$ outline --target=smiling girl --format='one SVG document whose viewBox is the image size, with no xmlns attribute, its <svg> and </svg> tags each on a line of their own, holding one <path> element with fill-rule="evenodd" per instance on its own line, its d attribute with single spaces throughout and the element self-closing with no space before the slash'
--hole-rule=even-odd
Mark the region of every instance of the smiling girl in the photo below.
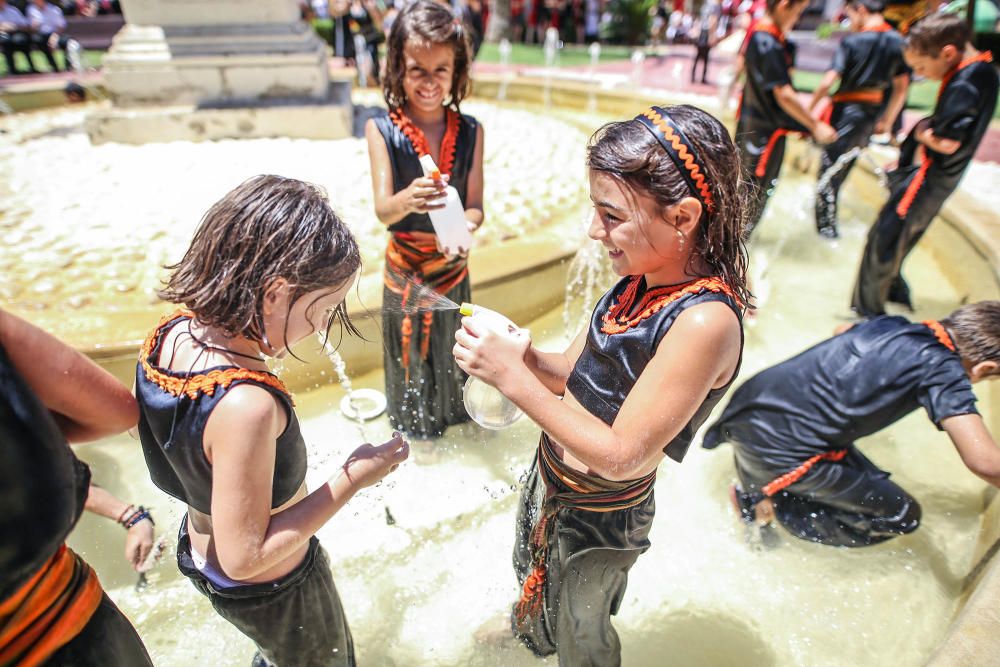
<svg viewBox="0 0 1000 667">
<path fill-rule="evenodd" d="M 680 463 L 699 428 L 735 379 L 742 358 L 742 304 L 747 302 L 744 232 L 747 208 L 736 149 L 721 122 L 691 106 L 652 107 L 632 120 L 612 123 L 598 130 L 588 150 L 590 192 L 595 211 L 588 235 L 606 247 L 613 269 L 623 279 L 597 303 L 589 328 L 581 332 L 564 353 L 546 353 L 531 347 L 528 335 L 503 337 L 476 316 L 465 318 L 453 351 L 461 368 L 502 391 L 543 429 L 542 437 L 522 493 L 513 559 L 523 595 L 512 611 L 511 628 L 539 656 L 558 652 L 559 665 L 619 665 L 621 644 L 610 620 L 623 600 L 629 569 L 650 545 L 648 536 L 654 513 L 653 482 L 665 456 Z"/>
<path fill-rule="evenodd" d="M 440 436 L 448 426 L 468 420 L 461 393 L 466 376 L 456 365 L 450 353 L 452 335 L 459 326 L 458 311 L 419 311 L 413 285 L 425 285 L 457 303 L 471 300 L 466 249 L 440 247 L 427 211 L 443 206 L 437 203 L 448 183 L 456 189 L 464 205 L 469 230 L 476 231 L 483 223 L 483 128 L 474 118 L 460 113 L 459 106 L 469 90 L 470 49 L 465 29 L 446 6 L 427 0 L 418 0 L 400 12 L 390 32 L 384 89 L 389 114 L 367 121 L 366 134 L 371 164 L 376 215 L 391 233 L 386 255 L 383 300 L 384 369 L 389 416 L 394 427 L 418 437 Z M 430 154 L 443 176 L 436 180 L 424 175 L 418 158 Z"/>
</svg>

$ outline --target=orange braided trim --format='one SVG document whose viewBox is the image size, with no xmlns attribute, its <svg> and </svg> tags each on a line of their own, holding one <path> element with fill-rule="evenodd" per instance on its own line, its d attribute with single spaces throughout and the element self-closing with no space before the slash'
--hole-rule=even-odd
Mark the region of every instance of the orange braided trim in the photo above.
<svg viewBox="0 0 1000 667">
<path fill-rule="evenodd" d="M 762 488 L 762 492 L 767 496 L 772 496 L 799 480 L 817 463 L 821 461 L 840 461 L 847 455 L 848 451 L 846 448 L 841 450 L 829 451 L 812 457 L 795 469 L 782 475 L 766 485 Z"/>
<path fill-rule="evenodd" d="M 921 323 L 928 327 L 934 334 L 937 340 L 948 349 L 953 352 L 957 351 L 956 347 L 951 337 L 943 325 L 939 322 L 935 320 L 926 320 Z"/>
<path fill-rule="evenodd" d="M 457 144 L 457 138 L 460 125 L 460 117 L 458 113 L 450 109 L 446 109 L 446 129 L 439 150 L 438 168 L 442 174 L 450 174 L 453 169 Z M 389 116 L 392 121 L 409 140 L 418 156 L 428 155 L 431 153 L 429 143 L 423 131 L 403 112 L 402 107 L 390 111 Z"/>
<path fill-rule="evenodd" d="M 644 115 L 654 124 L 671 144 L 678 156 L 682 160 L 684 165 L 701 196 L 702 200 L 710 211 L 714 209 L 714 204 L 709 186 L 705 176 L 697 163 L 694 155 L 689 151 L 688 147 L 668 123 L 664 121 L 660 114 L 651 108 L 645 111 Z"/>
<path fill-rule="evenodd" d="M 991 63 L 993 59 L 991 51 L 984 51 L 975 56 L 963 60 L 943 77 L 939 89 L 936 101 L 939 101 L 951 79 L 957 72 L 977 62 Z"/>
<path fill-rule="evenodd" d="M 918 171 L 914 176 L 897 205 L 896 210 L 897 216 L 902 219 L 906 217 L 910 208 L 926 178 L 927 171 L 931 164 L 931 159 L 927 156 L 926 151 L 923 151 L 923 161 Z"/>
<path fill-rule="evenodd" d="M 727 284 L 719 276 L 699 279 L 683 285 L 666 288 L 654 288 L 648 291 L 640 304 L 638 311 L 635 315 L 621 321 L 618 316 L 631 311 L 638 285 L 642 275 L 635 277 L 615 303 L 602 318 L 601 332 L 612 335 L 624 332 L 640 323 L 687 294 L 693 294 L 705 290 L 717 293 L 723 293 L 734 299 L 737 303 L 741 303 L 739 299 Z"/>
<path fill-rule="evenodd" d="M 765 32 L 775 37 L 780 43 L 784 45 L 786 40 L 785 35 L 775 24 L 771 23 L 761 26 L 758 21 L 752 28 L 750 34 L 751 38 L 754 33 L 761 32 Z"/>
<path fill-rule="evenodd" d="M 874 27 L 864 28 L 858 32 L 887 32 L 893 30 L 892 26 L 888 23 L 883 21 L 883 23 Z"/>
<path fill-rule="evenodd" d="M 291 395 L 284 383 L 278 378 L 270 373 L 237 367 L 213 370 L 207 373 L 190 375 L 189 377 L 175 377 L 167 374 L 152 365 L 150 361 L 153 351 L 163 333 L 162 329 L 165 324 L 181 316 L 194 317 L 191 311 L 181 309 L 163 318 L 141 347 L 140 360 L 146 378 L 171 395 L 177 397 L 183 394 L 194 400 L 201 393 L 212 397 L 217 387 L 227 388 L 235 381 L 248 380 L 267 385 L 283 393 L 291 399 Z"/>
<path fill-rule="evenodd" d="M 884 92 L 880 90 L 860 90 L 854 91 L 839 92 L 831 96 L 831 100 L 835 103 L 848 103 L 852 102 L 876 105 L 881 104 L 884 98 Z"/>
<path fill-rule="evenodd" d="M 786 129 L 779 129 L 774 131 L 770 137 L 767 144 L 758 161 L 755 171 L 755 175 L 758 179 L 765 177 L 767 165 L 779 139 L 787 135 L 790 131 Z"/>
</svg>

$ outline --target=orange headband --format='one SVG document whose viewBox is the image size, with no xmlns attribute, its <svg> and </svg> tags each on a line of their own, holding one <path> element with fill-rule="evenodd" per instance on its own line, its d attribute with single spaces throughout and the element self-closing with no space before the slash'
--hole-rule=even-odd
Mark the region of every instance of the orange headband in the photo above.
<svg viewBox="0 0 1000 667">
<path fill-rule="evenodd" d="M 654 106 L 635 118 L 647 128 L 663 147 L 678 169 L 692 192 L 702 203 L 709 212 L 713 212 L 715 208 L 705 170 L 683 132 L 670 117 L 664 109 Z"/>
</svg>

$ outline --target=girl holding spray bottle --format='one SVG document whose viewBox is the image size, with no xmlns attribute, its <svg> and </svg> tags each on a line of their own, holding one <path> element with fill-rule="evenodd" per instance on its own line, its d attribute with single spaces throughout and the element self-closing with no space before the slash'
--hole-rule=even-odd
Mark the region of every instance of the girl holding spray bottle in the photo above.
<svg viewBox="0 0 1000 667">
<path fill-rule="evenodd" d="M 435 232 L 429 212 L 443 212 L 448 186 L 454 188 L 465 207 L 463 222 L 471 233 L 483 223 L 483 128 L 474 118 L 460 113 L 459 106 L 469 90 L 470 51 L 466 30 L 446 6 L 427 0 L 418 0 L 401 11 L 391 27 L 383 88 L 389 114 L 368 121 L 366 126 L 376 214 L 391 233 L 386 255 L 383 302 L 384 367 L 389 419 L 394 427 L 415 437 L 428 438 L 441 435 L 448 426 L 469 420 L 463 405 L 462 387 L 466 377 L 450 355 L 451 339 L 461 316 L 455 311 L 420 310 L 417 292 L 428 287 L 457 303 L 469 300 L 471 292 L 467 263 L 468 247 L 446 247 Z M 430 156 L 437 170 L 424 170 L 420 161 Z"/>
<path fill-rule="evenodd" d="M 721 122 L 692 106 L 652 107 L 632 120 L 607 124 L 596 133 L 588 150 L 590 190 L 595 211 L 588 235 L 604 245 L 620 281 L 597 304 L 589 327 L 562 353 L 545 353 L 533 347 L 526 332 L 497 324 L 499 315 L 488 310 L 462 319 L 453 353 L 463 371 L 497 388 L 544 430 L 523 490 L 516 524 L 515 569 L 523 588 L 510 620 L 510 630 L 539 655 L 558 653 L 559 665 L 619 665 L 620 643 L 610 620 L 623 600 L 629 570 L 646 548 L 654 511 L 653 485 L 658 467 L 665 457 L 681 462 L 697 430 L 734 381 L 743 355 L 742 314 L 749 297 L 746 285 L 746 250 L 743 242 L 747 205 L 736 148 Z"/>
</svg>

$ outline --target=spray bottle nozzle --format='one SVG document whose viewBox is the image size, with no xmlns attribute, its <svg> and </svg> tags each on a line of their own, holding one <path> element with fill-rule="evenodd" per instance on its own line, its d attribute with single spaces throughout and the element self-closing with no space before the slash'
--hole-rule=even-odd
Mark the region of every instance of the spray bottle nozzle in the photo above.
<svg viewBox="0 0 1000 667">
<path fill-rule="evenodd" d="M 460 307 L 459 311 L 461 315 L 467 316 L 471 316 L 474 314 L 475 306 L 473 303 L 463 302 Z"/>
</svg>

